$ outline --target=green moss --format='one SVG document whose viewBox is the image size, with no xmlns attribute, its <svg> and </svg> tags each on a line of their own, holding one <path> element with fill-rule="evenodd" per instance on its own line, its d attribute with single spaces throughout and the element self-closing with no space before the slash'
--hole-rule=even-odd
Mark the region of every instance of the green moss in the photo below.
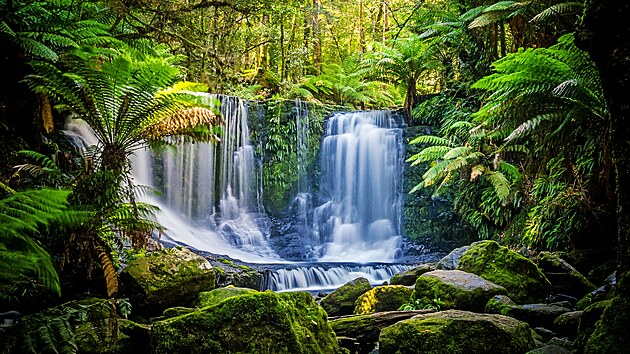
<svg viewBox="0 0 630 354">
<path fill-rule="evenodd" d="M 413 291 L 411 288 L 400 285 L 390 285 L 388 286 L 378 286 L 366 292 L 358 298 L 355 304 L 355 313 L 360 314 L 367 314 L 377 312 L 397 310 L 402 305 L 409 302 Z"/>
<path fill-rule="evenodd" d="M 619 296 L 612 299 L 609 306 L 605 308 L 599 321 L 596 323 L 594 331 L 587 341 L 584 349 L 584 353 L 627 353 L 630 346 L 630 338 L 627 331 L 630 327 L 630 317 L 627 316 L 630 314 L 630 298 Z"/>
<path fill-rule="evenodd" d="M 224 264 L 234 266 L 233 262 L 227 259 L 223 258 L 219 258 L 216 260 Z"/>
<path fill-rule="evenodd" d="M 411 286 L 415 285 L 415 283 L 418 277 L 425 273 L 435 270 L 435 266 L 430 264 L 421 264 L 420 266 L 398 273 L 393 276 L 390 280 L 390 285 L 400 285 Z"/>
<path fill-rule="evenodd" d="M 420 315 L 408 320 L 401 321 L 382 330 L 379 338 L 380 354 L 425 353 L 433 354 L 442 353 L 524 353 L 534 348 L 534 343 L 529 326 L 525 323 L 505 316 L 497 315 L 480 314 L 464 311 L 451 310 L 424 315 Z"/>
<path fill-rule="evenodd" d="M 195 311 L 195 309 L 184 307 L 172 307 L 174 308 L 169 308 L 165 310 L 164 310 L 163 314 L 166 318 L 170 318 L 179 316 L 190 313 Z"/>
<path fill-rule="evenodd" d="M 498 295 L 491 298 L 486 305 L 485 310 L 486 313 L 491 313 L 505 315 L 509 315 L 511 309 L 515 304 L 510 298 L 504 295 Z"/>
<path fill-rule="evenodd" d="M 518 303 L 529 303 L 542 302 L 550 291 L 551 285 L 539 268 L 530 260 L 507 248 L 501 246 L 494 241 L 483 241 L 471 246 L 468 251 L 463 254 L 456 269 L 475 274 L 506 288 L 509 297 Z"/>
<path fill-rule="evenodd" d="M 338 349 L 334 334 L 327 320 L 326 313 L 314 301 L 309 293 L 279 293 L 265 292 L 229 298 L 215 306 L 208 307 L 186 315 L 158 322 L 153 325 L 151 332 L 152 345 L 155 353 L 302 353 L 335 353 Z"/>
<path fill-rule="evenodd" d="M 350 315 L 354 310 L 356 300 L 363 294 L 373 288 L 366 278 L 357 278 L 343 285 L 322 299 L 320 303 L 329 316 Z"/>
<path fill-rule="evenodd" d="M 417 279 L 412 299 L 426 305 L 433 305 L 438 299 L 441 309 L 458 309 L 482 312 L 490 297 L 491 298 L 496 295 L 503 295 L 506 293 L 505 289 L 482 278 L 476 275 L 458 271 L 439 270 L 423 274 Z"/>
<path fill-rule="evenodd" d="M 238 268 L 245 271 L 252 271 L 252 268 L 249 267 L 245 265 L 238 265 L 237 268 Z"/>
<path fill-rule="evenodd" d="M 154 253 L 133 261 L 121 272 L 121 279 L 126 293 L 130 298 L 135 310 L 152 314 L 159 314 L 167 307 L 190 305 L 200 291 L 209 290 L 216 287 L 216 271 L 203 257 L 199 256 L 184 248 L 174 248 Z"/>
<path fill-rule="evenodd" d="M 207 292 L 203 292 L 199 293 L 196 303 L 197 307 L 204 307 L 216 305 L 224 300 L 232 297 L 244 295 L 249 294 L 258 293 L 259 291 L 251 289 L 245 288 L 239 288 L 231 286 L 227 286 L 229 287 L 214 289 Z"/>
</svg>

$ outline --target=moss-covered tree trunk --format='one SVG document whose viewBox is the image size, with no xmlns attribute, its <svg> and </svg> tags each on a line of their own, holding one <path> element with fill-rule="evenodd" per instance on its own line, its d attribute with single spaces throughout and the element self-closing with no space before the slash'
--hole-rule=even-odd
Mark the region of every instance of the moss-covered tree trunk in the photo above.
<svg viewBox="0 0 630 354">
<path fill-rule="evenodd" d="M 604 91 L 611 115 L 610 128 L 610 139 L 615 175 L 616 212 L 618 245 L 618 260 L 619 268 L 623 271 L 630 269 L 630 116 L 630 101 L 628 97 L 630 78 L 630 27 L 627 23 L 627 19 L 630 14 L 630 3 L 626 0 L 586 0 L 583 21 L 580 36 L 580 45 L 588 51 L 600 70 Z"/>
</svg>

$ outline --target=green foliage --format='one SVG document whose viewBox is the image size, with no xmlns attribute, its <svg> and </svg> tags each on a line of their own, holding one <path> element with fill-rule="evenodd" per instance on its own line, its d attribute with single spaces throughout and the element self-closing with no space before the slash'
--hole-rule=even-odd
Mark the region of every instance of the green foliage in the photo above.
<svg viewBox="0 0 630 354">
<path fill-rule="evenodd" d="M 47 189 L 29 190 L 15 193 L 5 198 L 0 201 L 0 267 L 5 270 L 0 275 L 2 286 L 0 290 L 0 298 L 8 299 L 19 294 L 19 290 L 23 288 L 33 278 L 52 292 L 60 294 L 60 288 L 58 276 L 50 256 L 37 240 L 37 236 L 43 231 L 56 228 L 76 225 L 86 220 L 86 214 L 70 211 L 67 199 L 70 192 L 66 190 L 56 190 Z"/>
</svg>

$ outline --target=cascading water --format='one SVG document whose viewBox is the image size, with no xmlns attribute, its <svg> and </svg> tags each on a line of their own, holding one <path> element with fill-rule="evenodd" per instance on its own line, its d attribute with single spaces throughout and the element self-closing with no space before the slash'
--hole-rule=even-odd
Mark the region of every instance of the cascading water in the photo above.
<svg viewBox="0 0 630 354">
<path fill-rule="evenodd" d="M 157 220 L 167 228 L 166 237 L 174 242 L 189 245 L 201 250 L 224 254 L 249 262 L 266 263 L 281 260 L 268 245 L 266 238 L 270 223 L 261 205 L 262 190 L 256 178 L 256 162 L 250 141 L 247 120 L 247 108 L 242 100 L 235 97 L 199 94 L 200 98 L 207 106 L 217 105 L 224 119 L 221 143 L 182 143 L 166 150 L 157 158 L 154 166 L 150 165 L 151 158 L 148 152 L 139 152 L 133 164 L 133 174 L 138 182 L 161 189 L 165 197 L 161 200 L 152 199 L 147 201 L 159 205 L 162 210 Z M 162 181 L 161 185 L 154 183 L 155 176 L 144 171 L 162 171 L 157 179 Z"/>
<path fill-rule="evenodd" d="M 313 234 L 322 244 L 319 261 L 390 262 L 396 258 L 401 243 L 400 228 L 400 190 L 402 146 L 401 132 L 390 111 L 368 111 L 364 112 L 337 113 L 328 120 L 326 134 L 322 142 L 321 153 L 321 165 L 322 181 L 320 187 L 321 196 L 324 202 L 313 211 L 314 224 Z"/>
<path fill-rule="evenodd" d="M 301 225 L 298 241 L 309 245 L 305 250 L 316 255 L 313 263 L 294 263 L 288 266 L 270 265 L 266 287 L 276 291 L 332 289 L 363 275 L 375 285 L 387 281 L 393 274 L 410 267 L 405 265 L 372 263 L 394 261 L 400 245 L 400 224 L 401 132 L 389 111 L 338 113 L 329 118 L 320 151 L 321 185 L 311 186 L 312 172 L 307 166 L 308 160 L 314 158 L 309 153 L 310 112 L 308 103 L 297 101 L 294 108 L 296 122 L 298 191 L 294 204 L 297 209 L 296 222 Z M 218 104 L 224 120 L 221 143 L 179 143 L 162 151 L 138 150 L 132 160 L 133 176 L 136 183 L 154 187 L 162 192 L 160 198 L 145 196 L 144 200 L 161 208 L 156 218 L 167 230 L 162 239 L 216 254 L 223 254 L 249 263 L 286 264 L 267 243 L 271 223 L 262 206 L 261 170 L 249 140 L 248 111 L 243 101 L 235 97 L 198 94 L 207 105 Z M 83 136 L 84 145 L 91 139 L 84 126 L 71 123 L 69 137 Z M 321 206 L 312 208 L 314 202 Z"/>
</svg>

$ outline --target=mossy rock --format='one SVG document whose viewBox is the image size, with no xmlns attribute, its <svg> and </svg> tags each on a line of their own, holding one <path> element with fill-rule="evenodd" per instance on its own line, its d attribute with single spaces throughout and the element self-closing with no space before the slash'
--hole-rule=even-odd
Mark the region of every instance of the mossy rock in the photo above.
<svg viewBox="0 0 630 354">
<path fill-rule="evenodd" d="M 538 265 L 552 285 L 554 292 L 578 298 L 591 291 L 595 290 L 596 286 L 592 283 L 574 267 L 562 258 L 563 253 L 555 252 L 541 252 L 536 259 Z"/>
<path fill-rule="evenodd" d="M 338 349 L 337 342 L 324 310 L 316 304 L 311 295 L 307 293 L 282 293 L 265 292 L 232 297 L 227 299 L 214 306 L 206 307 L 192 313 L 154 323 L 150 333 L 153 353 L 275 353 L 282 354 L 319 353 L 323 354 L 336 353 Z"/>
<path fill-rule="evenodd" d="M 611 304 L 611 300 L 606 300 L 594 303 L 584 309 L 583 313 L 580 320 L 577 337 L 575 343 L 578 352 L 582 354 L 588 340 L 593 333 L 597 322 L 601 317 L 605 309 Z"/>
<path fill-rule="evenodd" d="M 389 284 L 392 285 L 398 285 L 411 286 L 415 285 L 415 283 L 418 277 L 425 273 L 435 270 L 435 266 L 431 264 L 422 264 L 416 267 L 396 274 L 391 277 Z"/>
<path fill-rule="evenodd" d="M 554 324 L 553 329 L 559 336 L 564 337 L 576 338 L 580 321 L 584 311 L 572 311 L 560 315 L 554 320 Z"/>
<path fill-rule="evenodd" d="M 355 307 L 355 313 L 360 314 L 368 314 L 378 312 L 396 310 L 406 303 L 409 303 L 413 290 L 412 288 L 400 285 L 388 285 L 375 287 L 363 294 L 356 300 Z"/>
<path fill-rule="evenodd" d="M 185 307 L 172 307 L 174 308 L 169 308 L 163 311 L 163 319 L 168 318 L 176 317 L 190 313 L 195 311 L 196 309 Z"/>
<path fill-rule="evenodd" d="M 484 312 L 489 313 L 505 315 L 509 315 L 510 309 L 518 304 L 515 304 L 508 296 L 504 295 L 495 295 L 486 304 Z"/>
<path fill-rule="evenodd" d="M 363 294 L 372 289 L 372 286 L 366 278 L 357 278 L 345 284 L 326 296 L 321 300 L 320 304 L 328 314 L 330 316 L 334 316 L 349 315 L 353 313 L 356 300 Z"/>
<path fill-rule="evenodd" d="M 605 308 L 601 317 L 596 323 L 594 331 L 587 341 L 584 349 L 584 353 L 628 353 L 630 346 L 630 336 L 628 335 L 630 327 L 630 298 L 623 296 L 617 296 L 610 301 L 610 305 Z"/>
<path fill-rule="evenodd" d="M 135 311 L 150 314 L 160 314 L 166 308 L 177 306 L 190 306 L 199 292 L 214 289 L 216 285 L 216 272 L 207 260 L 185 248 L 173 248 L 154 253 L 148 256 L 134 260 L 121 272 L 121 279 L 125 292 L 129 297 Z"/>
<path fill-rule="evenodd" d="M 456 270 L 437 270 L 424 274 L 417 279 L 412 298 L 414 301 L 425 305 L 439 307 L 441 309 L 457 309 L 482 312 L 489 299 L 496 295 L 506 295 L 506 290 L 502 287 L 497 285 L 474 274 L 464 272 Z"/>
<path fill-rule="evenodd" d="M 115 350 L 112 352 L 120 354 L 136 354 L 146 352 L 150 346 L 150 338 L 149 336 L 150 326 L 136 323 L 125 319 L 118 319 L 118 343 Z"/>
<path fill-rule="evenodd" d="M 440 354 L 464 353 L 468 354 L 483 353 L 524 353 L 535 348 L 535 345 L 531 330 L 527 324 L 512 318 L 500 315 L 482 314 L 457 310 L 450 310 L 417 316 L 407 320 L 401 321 L 382 330 L 379 338 L 380 354 L 408 354 L 417 353 Z"/>
<path fill-rule="evenodd" d="M 472 245 L 462 256 L 457 269 L 467 272 L 476 274 L 492 282 L 505 288 L 509 297 L 517 303 L 531 303 L 542 302 L 550 292 L 551 286 L 548 280 L 538 267 L 530 260 L 507 248 L 500 245 L 494 241 L 483 241 Z"/>
<path fill-rule="evenodd" d="M 233 287 L 234 286 L 227 286 L 229 287 L 214 289 L 207 292 L 203 292 L 199 293 L 196 303 L 196 306 L 201 307 L 213 306 L 219 303 L 228 298 L 249 294 L 258 293 L 259 291 L 253 289 Z"/>
</svg>

